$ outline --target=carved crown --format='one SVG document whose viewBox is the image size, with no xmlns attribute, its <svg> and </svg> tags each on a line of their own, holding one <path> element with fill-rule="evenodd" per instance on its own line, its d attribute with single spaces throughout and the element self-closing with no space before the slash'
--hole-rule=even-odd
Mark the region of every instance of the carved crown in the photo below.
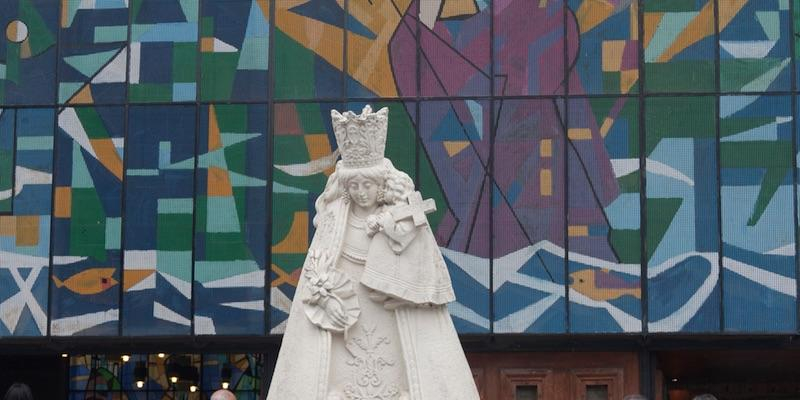
<svg viewBox="0 0 800 400">
<path fill-rule="evenodd" d="M 387 137 L 388 115 L 388 109 L 385 107 L 374 113 L 369 105 L 365 105 L 360 116 L 351 111 L 341 113 L 332 109 L 331 114 L 334 132 L 344 166 L 348 168 L 363 168 L 377 165 L 383 161 Z"/>
</svg>

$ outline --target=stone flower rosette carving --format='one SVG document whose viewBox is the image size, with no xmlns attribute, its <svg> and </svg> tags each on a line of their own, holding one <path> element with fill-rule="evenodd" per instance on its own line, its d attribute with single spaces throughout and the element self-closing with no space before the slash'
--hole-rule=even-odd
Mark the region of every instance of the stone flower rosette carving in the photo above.
<svg viewBox="0 0 800 400">
<path fill-rule="evenodd" d="M 307 281 L 307 293 L 303 299 L 305 314 L 313 324 L 323 329 L 334 332 L 342 332 L 357 322 L 360 312 L 358 300 L 354 290 L 354 283 L 343 273 L 334 267 L 335 259 L 329 256 L 326 251 L 318 250 L 310 250 L 308 256 L 307 264 L 305 268 L 304 277 Z"/>
</svg>

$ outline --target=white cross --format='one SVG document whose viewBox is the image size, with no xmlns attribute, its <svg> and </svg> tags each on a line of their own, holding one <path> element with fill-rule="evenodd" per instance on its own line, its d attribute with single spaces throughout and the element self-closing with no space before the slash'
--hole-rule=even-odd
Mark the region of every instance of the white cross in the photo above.
<svg viewBox="0 0 800 400">
<path fill-rule="evenodd" d="M 412 216 L 415 226 L 419 226 L 426 225 L 428 221 L 425 215 L 436 211 L 436 206 L 433 199 L 422 200 L 422 196 L 419 191 L 415 191 L 408 196 L 408 205 L 400 206 L 397 210 L 392 212 L 392 214 L 396 220 L 401 220 Z"/>
<path fill-rule="evenodd" d="M 37 266 L 32 268 L 31 272 L 27 278 L 23 280 L 17 267 L 11 267 L 7 269 L 11 274 L 20 291 L 4 301 L 0 305 L 0 318 L 12 334 L 17 326 L 17 324 L 26 304 L 31 312 L 41 335 L 45 334 L 47 317 L 45 313 L 31 292 L 32 288 L 41 272 L 44 268 L 43 266 Z"/>
</svg>

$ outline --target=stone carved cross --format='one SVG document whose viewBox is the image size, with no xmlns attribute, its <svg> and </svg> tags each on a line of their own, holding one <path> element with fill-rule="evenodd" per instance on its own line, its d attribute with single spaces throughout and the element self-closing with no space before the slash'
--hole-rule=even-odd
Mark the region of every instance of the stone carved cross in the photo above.
<svg viewBox="0 0 800 400">
<path fill-rule="evenodd" d="M 427 224 L 427 219 L 425 215 L 436 211 L 436 206 L 433 199 L 422 200 L 422 196 L 419 191 L 415 191 L 408 196 L 408 205 L 399 206 L 396 210 L 392 210 L 392 214 L 396 220 L 401 220 L 412 216 L 415 226 L 422 226 Z"/>
</svg>

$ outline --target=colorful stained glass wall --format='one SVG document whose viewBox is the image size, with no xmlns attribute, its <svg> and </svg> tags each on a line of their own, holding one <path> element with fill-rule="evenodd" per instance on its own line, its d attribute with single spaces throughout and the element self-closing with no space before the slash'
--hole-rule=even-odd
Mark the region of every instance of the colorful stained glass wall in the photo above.
<svg viewBox="0 0 800 400">
<path fill-rule="evenodd" d="M 254 400 L 261 398 L 262 380 L 265 372 L 262 354 L 161 354 L 128 354 L 128 361 L 122 361 L 120 356 L 89 354 L 71 356 L 69 360 L 69 400 L 98 399 L 154 400 L 175 399 L 199 400 L 210 398 L 211 394 L 223 387 L 223 381 L 227 382 L 228 390 L 234 393 L 237 399 Z M 193 368 L 196 374 L 182 374 L 177 382 L 171 382 L 169 373 L 174 370 L 171 365 Z M 144 375 L 137 375 L 136 366 L 143 368 Z M 223 378 L 223 370 L 230 371 L 230 376 Z M 142 387 L 138 387 L 137 381 L 142 381 Z M 191 391 L 192 384 L 196 387 L 195 391 Z"/>
<path fill-rule="evenodd" d="M 439 206 L 429 218 L 452 277 L 457 298 L 448 308 L 460 333 L 786 333 L 798 330 L 798 101 L 800 0 L 346 0 L 168 0 L 92 1 L 7 0 L 0 4 L 0 336 L 270 335 L 282 333 L 313 230 L 314 204 L 334 166 L 337 149 L 330 122 L 330 109 L 390 108 L 388 157 L 414 178 L 420 191 Z"/>
<path fill-rule="evenodd" d="M 59 127 L 56 139 L 58 151 L 54 176 L 53 258 L 51 328 L 51 335 L 67 336 L 79 334 L 92 335 L 116 335 L 119 318 L 119 291 L 110 289 L 118 287 L 122 272 L 121 240 L 124 136 L 125 109 L 121 107 L 77 107 L 64 109 L 59 115 Z"/>
<path fill-rule="evenodd" d="M 13 189 L 7 189 L 3 194 L 11 210 L 0 216 L 0 254 L 2 261 L 0 272 L 0 309 L 2 313 L 0 328 L 3 336 L 45 336 L 48 332 L 48 292 L 51 261 L 51 244 L 52 199 L 54 131 L 55 126 L 53 109 L 45 108 L 4 109 L 4 117 L 14 122 L 3 124 L 2 129 L 12 131 L 13 138 L 12 157 L 14 161 Z"/>
<path fill-rule="evenodd" d="M 267 249 L 266 241 L 267 217 L 267 109 L 265 105 L 209 105 L 202 108 L 200 118 L 200 131 L 197 144 L 198 157 L 196 175 L 195 229 L 194 240 L 194 330 L 196 334 L 263 334 L 265 330 L 264 300 L 265 272 Z"/>
</svg>

